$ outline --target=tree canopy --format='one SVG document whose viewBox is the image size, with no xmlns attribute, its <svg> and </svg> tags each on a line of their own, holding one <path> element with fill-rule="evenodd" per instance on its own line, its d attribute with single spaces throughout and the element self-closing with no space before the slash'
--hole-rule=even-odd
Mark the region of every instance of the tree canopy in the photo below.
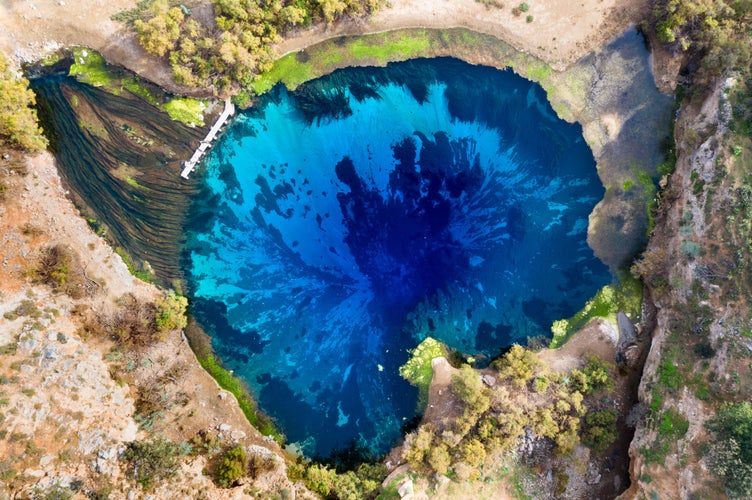
<svg viewBox="0 0 752 500">
<path fill-rule="evenodd" d="M 168 58 L 176 82 L 190 86 L 212 87 L 219 92 L 234 87 L 247 88 L 258 73 L 269 68 L 274 58 L 273 44 L 280 42 L 280 36 L 296 28 L 318 22 L 332 23 L 343 17 L 368 15 L 380 7 L 384 0 L 211 0 L 214 7 L 214 22 L 209 25 L 201 22 L 167 0 L 152 0 L 125 15 L 119 15 L 117 19 L 131 19 L 141 45 L 152 55 Z"/>
<path fill-rule="evenodd" d="M 28 151 L 36 151 L 46 148 L 47 142 L 38 125 L 36 112 L 32 107 L 35 103 L 35 95 L 28 87 L 29 81 L 12 71 L 5 56 L 0 52 L 0 144 L 4 143 L 13 146 L 22 148 Z"/>
<path fill-rule="evenodd" d="M 748 0 L 658 0 L 654 5 L 653 13 L 657 38 L 662 42 L 676 44 L 680 50 L 693 52 L 701 58 L 703 70 L 712 75 L 718 75 L 728 68 L 748 70 L 752 53 L 750 31 L 752 27 L 752 2 Z"/>
</svg>

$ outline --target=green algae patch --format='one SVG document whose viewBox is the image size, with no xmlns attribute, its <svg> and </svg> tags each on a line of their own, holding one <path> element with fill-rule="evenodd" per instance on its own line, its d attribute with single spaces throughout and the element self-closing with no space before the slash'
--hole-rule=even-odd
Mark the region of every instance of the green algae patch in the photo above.
<svg viewBox="0 0 752 500">
<path fill-rule="evenodd" d="M 289 53 L 275 61 L 271 69 L 257 76 L 250 88 L 255 94 L 259 95 L 268 91 L 276 84 L 282 82 L 288 89 L 293 89 L 297 87 L 301 84 L 316 77 L 311 64 L 302 59 L 306 58 L 299 53 Z"/>
<path fill-rule="evenodd" d="M 583 308 L 570 318 L 555 321 L 551 328 L 553 335 L 550 348 L 558 348 L 565 344 L 572 335 L 584 327 L 587 323 L 596 318 L 602 318 L 614 324 L 617 323 L 616 314 L 621 311 L 631 318 L 638 318 L 641 312 L 642 298 L 642 282 L 630 274 L 625 272 L 620 278 L 619 282 L 605 286 L 598 291 L 593 298 L 588 301 Z"/>
<path fill-rule="evenodd" d="M 206 107 L 206 103 L 198 99 L 183 97 L 176 97 L 162 104 L 164 98 L 159 98 L 145 81 L 129 72 L 113 66 L 109 66 L 102 55 L 92 49 L 81 47 L 72 48 L 71 55 L 73 62 L 69 70 L 69 76 L 74 77 L 81 82 L 95 87 L 99 87 L 114 95 L 120 95 L 124 92 L 130 92 L 152 105 L 167 113 L 171 119 L 181 122 L 189 126 L 204 126 L 203 113 Z"/>
<path fill-rule="evenodd" d="M 385 64 L 396 59 L 408 59 L 424 55 L 431 47 L 431 39 L 426 31 L 415 31 L 413 32 L 394 32 L 382 33 L 366 37 L 359 37 L 352 40 L 346 46 L 347 51 L 354 58 L 362 60 L 373 60 L 381 64 Z"/>
<path fill-rule="evenodd" d="M 93 50 L 81 47 L 77 47 L 72 50 L 72 56 L 74 61 L 69 70 L 69 75 L 75 77 L 82 82 L 97 87 L 109 87 L 116 76 L 106 67 L 106 61 L 102 55 Z"/>
<path fill-rule="evenodd" d="M 74 77 L 79 81 L 95 87 L 100 87 L 115 95 L 119 95 L 124 91 L 128 91 L 142 98 L 153 105 L 159 106 L 158 100 L 145 84 L 141 78 L 114 66 L 108 65 L 103 56 L 92 49 L 81 47 L 72 48 L 72 55 L 73 63 L 69 70 L 69 76 Z"/>
<path fill-rule="evenodd" d="M 204 126 L 203 112 L 206 108 L 206 104 L 202 100 L 185 97 L 178 97 L 170 100 L 164 105 L 164 109 L 168 114 L 172 120 L 179 121 L 191 127 L 200 126 Z"/>
<path fill-rule="evenodd" d="M 430 384 L 433 376 L 432 361 L 434 358 L 446 356 L 446 351 L 443 345 L 438 341 L 430 337 L 427 337 L 411 351 L 411 356 L 406 363 L 399 368 L 400 375 L 411 384 L 419 388 L 419 397 L 418 404 L 420 408 L 424 408 L 427 404 Z"/>
<path fill-rule="evenodd" d="M 271 436 L 279 445 L 284 445 L 286 438 L 275 426 L 270 418 L 258 410 L 256 403 L 243 381 L 235 376 L 233 372 L 223 367 L 220 360 L 216 357 L 211 346 L 211 339 L 191 318 L 184 332 L 186 337 L 197 359 L 204 370 L 210 374 L 221 388 L 229 392 L 235 396 L 239 406 L 250 424 L 265 436 Z"/>
</svg>

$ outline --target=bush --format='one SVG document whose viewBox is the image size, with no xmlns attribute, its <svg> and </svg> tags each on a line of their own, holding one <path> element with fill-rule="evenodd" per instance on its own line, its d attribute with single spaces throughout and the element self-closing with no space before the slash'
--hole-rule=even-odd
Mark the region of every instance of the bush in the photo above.
<svg viewBox="0 0 752 500">
<path fill-rule="evenodd" d="M 570 385 L 572 389 L 581 392 L 584 396 L 600 390 L 613 391 L 615 383 L 612 374 L 615 368 L 611 363 L 606 362 L 599 357 L 594 355 L 588 355 L 586 358 L 586 366 L 581 370 L 574 369 L 570 374 Z"/>
<path fill-rule="evenodd" d="M 65 293 L 75 300 L 94 295 L 99 284 L 87 278 L 78 254 L 64 244 L 58 244 L 49 247 L 42 251 L 35 274 L 36 280 L 50 286 L 57 292 Z"/>
<path fill-rule="evenodd" d="M 154 486 L 155 482 L 164 480 L 172 476 L 177 472 L 179 465 L 179 460 L 187 451 L 177 444 L 163 438 L 155 438 L 148 441 L 134 441 L 128 444 L 123 456 L 128 463 L 128 472 L 131 477 L 142 485 L 145 489 L 149 490 Z"/>
<path fill-rule="evenodd" d="M 215 478 L 218 485 L 227 488 L 236 485 L 238 480 L 247 474 L 249 465 L 249 459 L 244 449 L 241 445 L 237 445 L 226 452 L 221 462 L 216 471 Z"/>
<path fill-rule="evenodd" d="M 527 350 L 519 345 L 515 344 L 510 349 L 508 353 L 502 358 L 494 361 L 492 364 L 499 372 L 502 377 L 512 379 L 513 383 L 519 387 L 523 387 L 532 377 L 536 368 L 540 363 L 534 353 Z"/>
<path fill-rule="evenodd" d="M 0 144 L 5 143 L 13 146 L 17 146 L 32 152 L 44 149 L 48 145 L 38 125 L 36 112 L 32 107 L 35 102 L 35 95 L 28 87 L 28 80 L 15 74 L 9 67 L 8 60 L 0 53 L 0 104 Z"/>
<path fill-rule="evenodd" d="M 708 423 L 708 428 L 716 433 L 717 439 L 710 449 L 710 454 L 712 470 L 724 479 L 727 491 L 730 497 L 737 498 L 752 497 L 752 405 L 748 401 L 740 403 L 729 403 L 716 413 L 716 417 Z"/>
<path fill-rule="evenodd" d="M 452 377 L 451 385 L 454 393 L 467 405 L 467 409 L 471 415 L 478 415 L 488 410 L 490 405 L 489 390 L 484 386 L 480 376 L 475 370 L 468 365 L 463 365 L 460 369 L 458 374 Z"/>
<path fill-rule="evenodd" d="M 186 298 L 177 294 L 171 290 L 163 296 L 157 299 L 155 303 L 156 307 L 156 311 L 155 320 L 157 331 L 161 333 L 173 330 L 183 330 L 187 325 L 187 320 L 186 311 L 188 303 Z"/>
<path fill-rule="evenodd" d="M 607 409 L 600 411 L 587 414 L 584 419 L 583 432 L 583 442 L 592 448 L 597 454 L 603 454 L 607 449 L 616 439 L 618 435 L 616 424 L 618 419 L 617 411 L 613 409 Z"/>
</svg>

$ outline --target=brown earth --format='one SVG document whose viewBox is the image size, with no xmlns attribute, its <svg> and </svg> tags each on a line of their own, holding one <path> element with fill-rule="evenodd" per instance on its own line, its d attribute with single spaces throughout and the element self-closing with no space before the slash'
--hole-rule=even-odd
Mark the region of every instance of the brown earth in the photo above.
<svg viewBox="0 0 752 500">
<path fill-rule="evenodd" d="M 221 442 L 266 447 L 281 457 L 281 450 L 250 425 L 232 395 L 222 390 L 200 366 L 181 332 L 173 330 L 163 342 L 139 351 L 119 350 L 109 338 L 81 337 L 80 320 L 72 311 L 82 304 L 99 313 L 118 310 L 117 299 L 127 293 L 143 301 L 151 301 L 160 294 L 156 288 L 133 277 L 123 262 L 101 238 L 95 235 L 66 196 L 49 152 L 25 159 L 18 153 L 9 151 L 10 159 L 0 159 L 3 180 L 9 187 L 0 214 L 0 346 L 18 346 L 0 355 L 2 427 L 9 439 L 0 439 L 0 469 L 14 471 L 14 479 L 5 482 L 10 489 L 1 493 L 15 494 L 56 483 L 68 484 L 73 478 L 83 480 L 85 488 L 95 488 L 104 480 L 116 487 L 110 499 L 123 497 L 132 486 L 124 483 L 115 458 L 127 442 L 157 434 L 178 442 L 187 441 L 203 430 L 218 436 Z M 100 284 L 96 296 L 74 300 L 43 285 L 32 285 L 29 280 L 41 249 L 59 242 L 81 256 L 86 275 Z M 134 403 L 140 391 L 162 391 L 166 400 L 178 395 L 187 402 L 165 409 L 149 431 L 141 430 L 134 418 Z M 179 481 L 184 491 L 203 492 L 206 498 L 229 498 L 241 496 L 243 489 L 220 490 L 201 471 L 207 464 L 201 455 L 185 465 Z M 259 489 L 294 489 L 284 474 L 283 466 L 254 484 Z M 175 483 L 165 482 L 156 493 L 159 498 L 169 498 Z M 25 301 L 32 301 L 34 311 L 16 316 L 12 312 Z M 27 176 L 7 173 L 25 163 L 28 169 Z"/>
<path fill-rule="evenodd" d="M 189 405 L 172 408 L 157 424 L 157 430 L 174 439 L 188 439 L 200 429 L 224 433 L 228 440 L 278 449 L 266 442 L 247 422 L 231 396 L 227 397 L 199 366 L 180 333 L 175 332 L 159 348 L 144 353 L 137 362 L 140 367 L 130 374 L 132 382 L 121 387 L 110 376 L 112 363 L 103 357 L 111 353 L 113 345 L 109 340 L 83 340 L 76 334 L 78 326 L 69 314 L 74 304 L 67 296 L 53 295 L 48 288 L 30 286 L 24 273 L 44 245 L 61 242 L 72 247 L 82 257 L 88 276 L 103 283 L 104 292 L 89 304 L 95 308 L 113 308 L 115 299 L 128 292 L 146 301 L 155 298 L 158 290 L 133 278 L 119 257 L 90 229 L 66 197 L 50 154 L 44 154 L 28 159 L 30 175 L 12 180 L 20 197 L 0 207 L 0 313 L 10 312 L 29 296 L 39 308 L 50 309 L 41 322 L 41 330 L 25 330 L 23 318 L 12 321 L 0 318 L 0 346 L 22 337 L 44 347 L 59 341 L 58 332 L 64 335 L 68 343 L 56 346 L 57 358 L 45 358 L 44 352 L 32 346 L 0 357 L 0 374 L 18 379 L 3 389 L 7 402 L 3 427 L 13 432 L 22 428 L 26 437 L 0 444 L 0 462 L 16 454 L 22 441 L 46 452 L 19 455 L 21 461 L 10 464 L 23 480 L 14 492 L 72 477 L 88 477 L 96 466 L 97 456 L 112 463 L 111 450 L 146 434 L 138 432 L 132 416 L 135 386 L 153 383 L 163 369 L 179 362 L 183 367 L 179 387 L 188 393 Z M 351 21 L 295 34 L 279 46 L 280 52 L 296 50 L 333 36 L 373 32 L 410 27 L 464 27 L 494 35 L 562 70 L 640 20 L 648 7 L 647 0 L 587 0 L 575 3 L 553 0 L 531 2 L 531 10 L 520 17 L 513 16 L 510 5 L 500 9 L 487 9 L 473 0 L 393 0 L 392 6 L 367 21 Z M 64 46 L 85 45 L 102 52 L 111 62 L 121 64 L 170 90 L 182 90 L 171 82 L 169 69 L 146 54 L 110 15 L 135 6 L 135 0 L 84 0 L 77 2 L 58 0 L 0 0 L 0 48 L 18 62 L 33 61 Z M 242 488 L 231 491 L 218 489 L 200 472 L 206 463 L 199 457 L 184 467 L 181 487 L 216 499 L 243 495 Z M 92 387 L 75 389 L 79 396 L 67 399 L 64 407 L 52 372 L 68 373 L 62 359 L 81 367 L 93 383 Z M 593 329 L 595 344 L 577 338 L 550 359 L 558 369 L 567 369 L 587 349 L 610 349 Z M 128 493 L 119 471 L 111 471 L 118 498 Z M 283 475 L 270 476 L 267 487 L 292 487 Z M 177 493 L 176 486 L 168 483 L 156 496 L 165 498 Z M 25 224 L 42 229 L 42 234 L 23 234 Z M 49 421 L 59 415 L 73 415 L 62 423 Z M 100 403 L 111 412 L 98 413 L 93 409 Z M 89 445 L 81 446 L 82 436 L 90 436 Z M 532 23 L 525 22 L 527 13 L 535 17 Z M 434 398 L 432 404 L 444 404 Z M 73 458 L 65 450 L 72 448 Z"/>
</svg>

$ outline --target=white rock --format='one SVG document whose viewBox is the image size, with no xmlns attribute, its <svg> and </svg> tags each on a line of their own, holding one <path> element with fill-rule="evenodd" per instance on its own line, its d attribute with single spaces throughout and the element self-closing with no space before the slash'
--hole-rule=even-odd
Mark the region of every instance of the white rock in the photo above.
<svg viewBox="0 0 752 500">
<path fill-rule="evenodd" d="M 398 493 L 402 499 L 407 498 L 405 497 L 411 498 L 414 494 L 414 489 L 412 480 L 409 479 L 398 488 Z"/>
</svg>

